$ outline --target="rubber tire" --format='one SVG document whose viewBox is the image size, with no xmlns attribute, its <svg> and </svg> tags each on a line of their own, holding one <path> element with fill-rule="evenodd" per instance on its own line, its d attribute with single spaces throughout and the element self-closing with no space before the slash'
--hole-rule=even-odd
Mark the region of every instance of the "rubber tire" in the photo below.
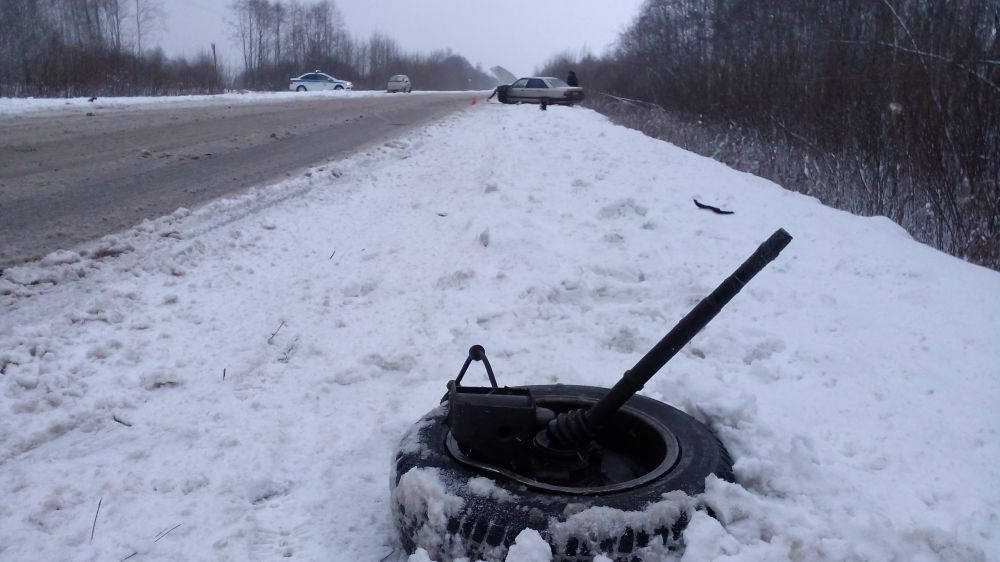
<svg viewBox="0 0 1000 562">
<path fill-rule="evenodd" d="M 297 93 L 298 92 L 302 92 L 307 91 L 307 87 L 301 85 L 296 88 Z"/>
<path fill-rule="evenodd" d="M 336 86 L 335 86 L 334 90 L 342 90 L 344 89 L 343 86 L 338 85 Z"/>
<path fill-rule="evenodd" d="M 444 402 L 418 421 L 403 439 L 397 452 L 390 483 L 393 516 L 403 546 L 410 555 L 419 547 L 424 548 L 436 562 L 448 562 L 456 558 L 467 557 L 471 560 L 502 561 L 519 532 L 527 528 L 537 530 L 552 546 L 554 562 L 589 562 L 599 553 L 619 562 L 658 558 L 681 545 L 681 533 L 697 503 L 691 497 L 704 491 L 705 479 L 710 473 L 728 481 L 734 481 L 731 458 L 717 437 L 703 424 L 673 407 L 642 396 L 635 396 L 626 403 L 666 425 L 678 440 L 681 455 L 675 467 L 658 479 L 641 486 L 620 492 L 594 496 L 569 495 L 536 490 L 505 480 L 493 480 L 497 493 L 484 497 L 480 488 L 469 490 L 469 479 L 484 476 L 457 462 L 445 449 L 448 407 Z M 564 524 L 569 515 L 594 507 L 610 507 L 624 512 L 625 521 L 635 521 L 650 504 L 665 502 L 663 494 L 680 490 L 666 499 L 679 507 L 675 519 L 644 522 L 640 528 L 628 523 L 613 535 L 601 536 L 592 530 L 574 534 L 572 527 Z M 399 486 L 405 475 L 415 469 L 426 475 L 426 469 L 433 469 L 448 496 L 462 498 L 461 508 L 448 512 L 445 526 L 440 509 L 420 509 L 407 513 L 406 505 L 414 505 L 409 485 Z M 580 396 L 596 400 L 605 395 L 609 389 L 572 385 L 528 386 L 537 400 L 542 401 L 548 396 Z"/>
<path fill-rule="evenodd" d="M 507 93 L 509 89 L 509 85 L 500 85 L 497 89 L 497 98 L 501 103 L 506 104 L 512 103 L 510 102 L 507 96 Z"/>
</svg>

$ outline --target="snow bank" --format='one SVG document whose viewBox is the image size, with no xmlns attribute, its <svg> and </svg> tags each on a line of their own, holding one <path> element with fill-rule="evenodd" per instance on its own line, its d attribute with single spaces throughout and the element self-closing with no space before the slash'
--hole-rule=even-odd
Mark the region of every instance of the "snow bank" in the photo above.
<svg viewBox="0 0 1000 562">
<path fill-rule="evenodd" d="M 59 98 L 0 98 L 0 115 L 9 115 L 39 112 L 77 111 L 83 109 L 140 109 L 153 106 L 174 108 L 213 105 L 229 105 L 245 103 L 261 103 L 286 101 L 290 99 L 303 99 L 319 97 L 340 97 L 351 98 L 393 95 L 380 90 L 358 90 L 344 91 L 335 91 L 295 92 L 291 91 L 273 92 L 263 92 L 243 91 L 212 95 L 112 97 L 98 97 L 91 102 L 89 97 Z M 413 91 L 410 95 L 433 94 L 442 92 L 422 91 Z"/>
<path fill-rule="evenodd" d="M 0 279 L 0 560 L 120 560 L 134 553 L 156 560 L 405 560 L 390 522 L 387 482 L 393 451 L 411 424 L 436 404 L 473 343 L 485 345 L 501 385 L 551 382 L 609 385 L 779 226 L 796 237 L 789 247 L 644 389 L 647 395 L 679 406 L 713 426 L 734 456 L 739 485 L 710 480 L 702 499 L 719 517 L 694 516 L 685 534 L 686 551 L 665 555 L 688 560 L 987 560 L 1000 558 L 1000 466 L 997 448 L 1000 375 L 995 349 L 1000 333 L 1000 276 L 918 244 L 885 219 L 856 217 L 608 122 L 585 109 L 516 107 L 482 103 L 429 128 L 286 182 L 141 225 L 86 248 L 68 248 Z M 723 217 L 695 208 L 692 198 L 736 212 Z"/>
</svg>

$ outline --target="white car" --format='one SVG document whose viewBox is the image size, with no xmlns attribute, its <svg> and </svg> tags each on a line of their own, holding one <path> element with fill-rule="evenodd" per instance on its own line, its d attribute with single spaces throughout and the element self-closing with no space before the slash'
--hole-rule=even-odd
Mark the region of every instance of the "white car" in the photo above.
<svg viewBox="0 0 1000 562">
<path fill-rule="evenodd" d="M 499 101 L 506 103 L 535 103 L 572 105 L 581 102 L 584 97 L 584 90 L 580 87 L 573 87 L 566 84 L 563 80 L 553 77 L 525 77 L 517 80 L 508 86 L 500 86 L 497 91 Z"/>
<path fill-rule="evenodd" d="M 395 75 L 389 78 L 386 93 L 399 92 L 404 92 L 408 93 L 412 91 L 412 88 L 410 80 L 407 75 Z"/>
<path fill-rule="evenodd" d="M 341 80 L 317 70 L 316 72 L 305 74 L 296 78 L 291 78 L 289 89 L 295 91 L 338 90 L 353 90 L 353 83 L 345 80 Z"/>
</svg>

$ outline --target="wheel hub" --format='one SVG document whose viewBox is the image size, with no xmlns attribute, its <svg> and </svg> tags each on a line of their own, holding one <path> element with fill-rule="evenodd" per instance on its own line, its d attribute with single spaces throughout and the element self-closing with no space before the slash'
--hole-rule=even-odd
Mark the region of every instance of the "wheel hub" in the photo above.
<svg viewBox="0 0 1000 562">
<path fill-rule="evenodd" d="M 578 464 L 591 468 L 573 477 L 569 483 L 553 481 L 546 477 L 547 472 L 543 466 L 531 475 L 474 458 L 464 451 L 450 431 L 445 444 L 449 454 L 459 462 L 486 476 L 501 476 L 538 490 L 575 495 L 595 495 L 613 493 L 637 487 L 659 478 L 674 468 L 680 456 L 678 440 L 665 425 L 646 414 L 625 404 L 595 437 L 595 450 L 592 458 L 580 458 Z M 538 399 L 538 407 L 549 409 L 558 414 L 592 406 L 597 400 L 569 395 L 554 395 Z M 546 454 L 540 463 L 557 462 Z M 579 455 L 579 451 L 571 450 L 569 455 Z"/>
</svg>

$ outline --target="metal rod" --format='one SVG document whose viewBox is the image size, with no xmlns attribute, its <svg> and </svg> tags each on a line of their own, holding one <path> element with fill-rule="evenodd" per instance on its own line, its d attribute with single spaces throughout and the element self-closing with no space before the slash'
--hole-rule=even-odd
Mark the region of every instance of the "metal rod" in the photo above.
<svg viewBox="0 0 1000 562">
<path fill-rule="evenodd" d="M 586 445 L 590 436 L 595 432 L 630 398 L 637 392 L 682 348 L 713 319 L 736 294 L 786 247 L 792 238 L 784 229 L 778 229 L 769 239 L 759 246 L 757 250 L 709 295 L 700 302 L 624 375 L 619 382 L 581 418 L 578 414 L 575 421 L 570 420 L 575 416 L 563 415 L 549 423 L 548 431 L 549 437 L 562 448 L 578 448 Z M 584 422 L 584 427 L 580 427 L 580 421 Z"/>
</svg>

